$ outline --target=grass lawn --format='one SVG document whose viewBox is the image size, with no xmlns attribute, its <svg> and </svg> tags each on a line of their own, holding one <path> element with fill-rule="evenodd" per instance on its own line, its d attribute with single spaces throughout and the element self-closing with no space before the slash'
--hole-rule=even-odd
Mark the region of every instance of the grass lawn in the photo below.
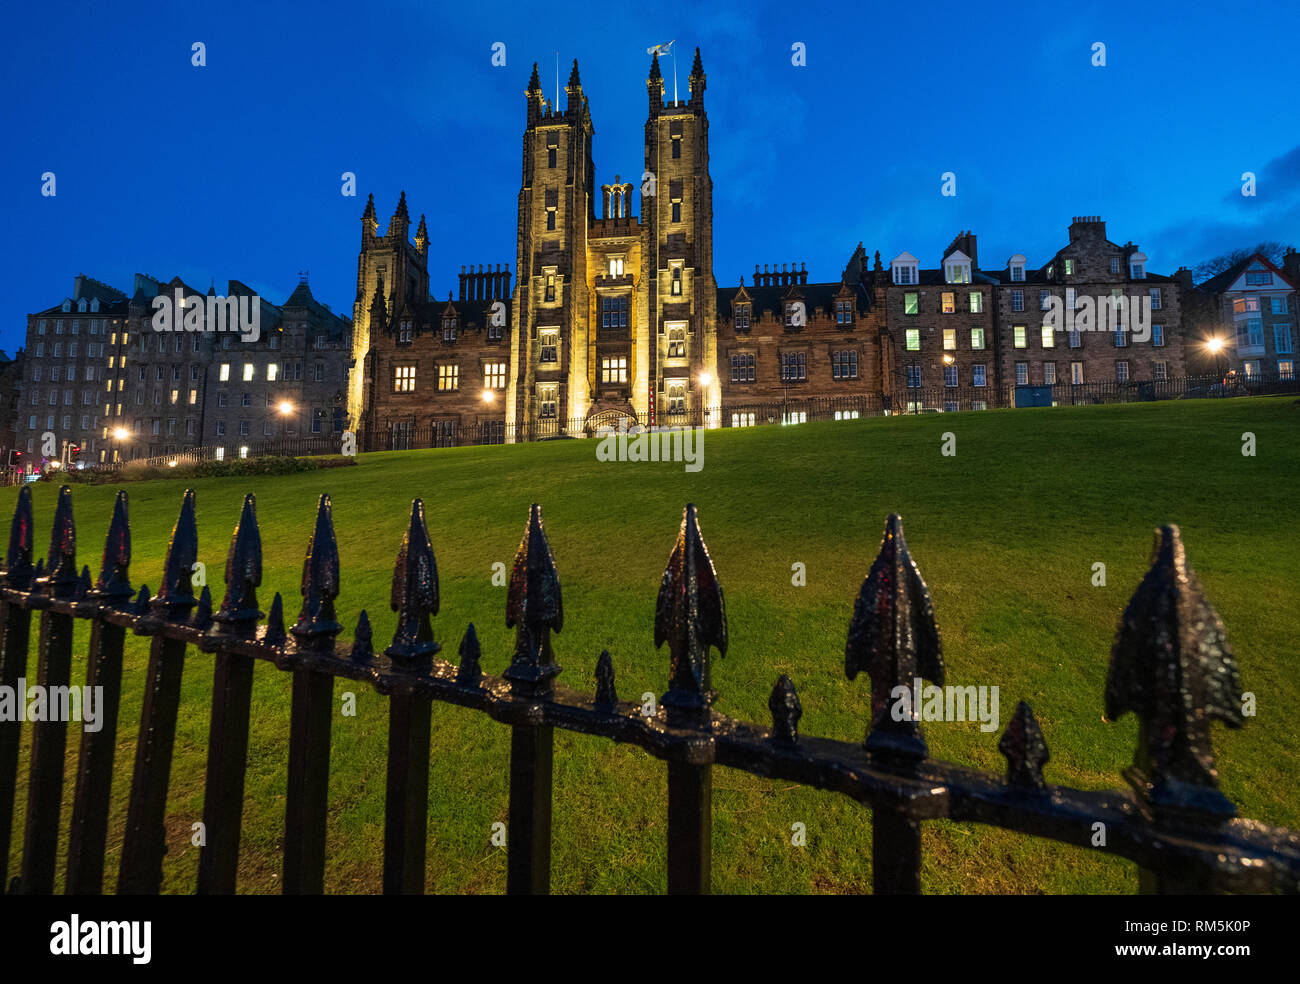
<svg viewBox="0 0 1300 984">
<path fill-rule="evenodd" d="M 712 669 L 720 712 L 765 723 L 771 684 L 784 671 L 799 687 L 804 734 L 860 741 L 869 720 L 869 683 L 844 678 L 844 643 L 853 602 L 891 511 L 902 514 L 909 546 L 933 596 L 951 684 L 999 687 L 1003 728 L 1020 698 L 1032 704 L 1051 751 L 1046 780 L 1088 789 L 1118 786 L 1135 747 L 1137 720 L 1102 721 L 1102 692 L 1116 621 L 1148 565 L 1153 526 L 1179 523 L 1191 564 L 1225 623 L 1258 712 L 1241 731 L 1213 728 L 1222 788 L 1247 817 L 1300 827 L 1300 655 L 1295 647 L 1300 406 L 1294 398 L 1251 398 L 890 418 L 708 432 L 702 471 L 688 474 L 680 463 L 601 463 L 591 440 L 363 455 L 357 467 L 271 478 L 196 481 L 200 550 L 218 603 L 226 551 L 245 491 L 255 491 L 264 550 L 263 610 L 279 590 L 291 625 L 318 492 L 331 493 L 343 571 L 339 613 L 348 641 L 360 608 L 368 608 L 378 649 L 392 637 L 389 583 L 412 497 L 423 497 L 442 587 L 435 632 L 450 660 L 468 621 L 478 629 L 485 672 L 500 673 L 508 664 L 514 634 L 504 627 L 506 588 L 491 585 L 494 562 L 511 563 L 532 501 L 541 502 L 564 593 L 566 623 L 554 642 L 562 683 L 591 692 L 597 655 L 609 648 L 623 699 L 666 690 L 669 653 L 652 648 L 656 591 L 687 501 L 693 501 L 726 594 L 731 649 Z M 713 885 L 717 892 L 854 892 L 870 890 L 870 813 L 848 799 L 717 768 L 714 772 Z M 554 892 L 664 892 L 666 767 L 637 749 L 556 731 L 552 884 Z M 490 844 L 492 823 L 506 820 L 509 730 L 478 713 L 434 705 L 427 888 L 443 892 L 501 892 L 505 885 L 505 851 Z M 925 892 L 1134 892 L 1135 867 L 1102 854 L 968 824 L 925 825 L 923 884 Z M 339 681 L 335 693 L 357 692 L 357 715 L 334 718 L 326 889 L 332 892 L 376 892 L 381 883 L 387 713 L 385 698 Z M 278 892 L 288 745 L 290 677 L 260 662 L 255 674 L 239 889 Z M 164 892 L 192 891 L 200 852 L 189 845 L 191 825 L 201 819 L 212 679 L 211 657 L 189 650 L 170 792 Z M 156 589 L 185 482 L 161 480 L 129 484 L 135 581 Z M 129 634 L 105 882 L 114 888 L 147 659 L 147 641 Z M 924 727 L 932 756 L 1002 772 L 997 737 L 973 723 L 930 723 Z M 74 493 L 81 562 L 97 571 L 115 488 L 78 486 Z M 45 554 L 57 485 L 34 486 L 39 556 Z M 71 729 L 63 816 L 65 842 L 80 731 Z M 87 626 L 80 623 L 72 680 L 84 683 Z M 25 791 L 17 807 L 10 873 L 20 862 Z M 807 847 L 789 845 L 794 822 L 807 824 Z M 947 430 L 956 435 L 957 455 L 939 454 Z M 806 564 L 806 586 L 792 586 L 793 564 Z M 1091 585 L 1096 562 L 1106 564 L 1106 587 Z M 1256 436 L 1256 456 L 1241 454 L 1246 431 Z M 16 490 L 3 489 L 0 502 L 11 511 Z"/>
</svg>

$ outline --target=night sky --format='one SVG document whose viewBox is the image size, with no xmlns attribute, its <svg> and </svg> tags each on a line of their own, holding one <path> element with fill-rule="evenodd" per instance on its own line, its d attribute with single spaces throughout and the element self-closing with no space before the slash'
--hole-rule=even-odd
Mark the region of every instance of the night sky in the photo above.
<svg viewBox="0 0 1300 984">
<path fill-rule="evenodd" d="M 306 269 L 316 298 L 351 314 L 362 209 L 373 191 L 383 231 L 404 187 L 414 222 L 429 216 L 431 291 L 441 297 L 454 288 L 461 263 L 513 263 L 525 87 L 535 60 L 548 97 L 577 56 L 594 123 L 597 183 L 639 179 L 650 45 L 676 39 L 678 87 L 684 99 L 693 48 L 700 45 L 708 81 L 716 280 L 730 286 L 760 263 L 806 262 L 812 281 L 836 279 L 858 241 L 887 260 L 907 249 L 931 267 L 958 230 L 978 233 L 981 267 L 998 268 L 1016 251 L 1040 266 L 1063 244 L 1072 215 L 1100 214 L 1113 242 L 1137 242 L 1162 274 L 1265 238 L 1295 243 L 1300 225 L 1300 92 L 1293 73 L 1300 50 L 1300 5 L 1236 3 L 817 4 L 808 2 L 689 4 L 327 3 L 300 8 L 254 4 L 9 4 L 3 15 L 4 135 L 0 175 L 6 221 L 0 345 L 11 353 L 24 342 L 26 314 L 60 303 L 80 271 L 129 292 L 133 272 L 184 279 L 200 288 L 238 278 L 280 304 Z M 344 170 L 357 174 L 357 198 L 339 194 Z M 941 173 L 957 174 L 957 197 L 940 196 Z M 1243 171 L 1257 174 L 1257 197 L 1241 196 Z M 56 197 L 40 194 L 44 171 L 56 173 Z M 190 65 L 195 41 L 206 44 L 206 68 Z M 793 43 L 806 44 L 806 67 L 791 65 Z M 496 41 L 506 44 L 506 67 L 490 64 Z M 1106 67 L 1091 65 L 1096 41 L 1106 44 Z M 671 96 L 673 61 L 662 66 Z"/>
</svg>

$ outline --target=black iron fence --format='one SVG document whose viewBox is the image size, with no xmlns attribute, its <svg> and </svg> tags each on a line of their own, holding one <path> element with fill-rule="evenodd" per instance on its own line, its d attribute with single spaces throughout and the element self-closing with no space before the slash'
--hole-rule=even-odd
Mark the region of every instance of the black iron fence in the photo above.
<svg viewBox="0 0 1300 984">
<path fill-rule="evenodd" d="M 227 555 L 225 596 L 215 613 L 207 586 L 196 597 L 191 574 L 198 550 L 193 491 L 184 494 L 156 596 L 131 584 L 127 494 L 118 493 L 97 580 L 78 566 L 71 490 L 59 491 L 47 558 L 37 561 L 31 489 L 19 491 L 0 588 L 0 684 L 12 688 L 27 672 L 32 613 L 39 612 L 38 675 L 45 688 L 70 686 L 74 619 L 91 622 L 87 683 L 104 689 L 104 726 L 81 737 L 64 885 L 69 894 L 102 892 L 126 630 L 152 639 L 117 886 L 118 893 L 157 893 L 161 887 L 165 811 L 183 671 L 190 646 L 212 659 L 214 678 L 197 892 L 230 893 L 236 889 L 254 660 L 264 660 L 292 678 L 282 883 L 286 894 L 321 893 L 324 881 L 333 678 L 366 682 L 389 700 L 383 891 L 418 894 L 425 886 L 431 707 L 435 700 L 474 708 L 511 728 L 507 891 L 548 892 L 550 872 L 553 730 L 559 728 L 637 745 L 667 764 L 667 886 L 672 893 L 703 893 L 710 887 L 712 769 L 716 765 L 846 794 L 872 813 L 874 889 L 882 894 L 920 892 L 921 824 L 941 818 L 976 822 L 1086 847 L 1105 824 L 1103 852 L 1135 861 L 1142 892 L 1300 893 L 1300 835 L 1240 818 L 1218 788 L 1209 721 L 1243 725 L 1241 684 L 1222 624 L 1188 568 L 1176 526 L 1158 530 L 1151 567 L 1125 609 L 1113 647 L 1102 707 L 1110 720 L 1132 711 L 1140 720 L 1140 736 L 1126 791 L 1081 791 L 1045 783 L 1048 750 L 1030 707 L 1021 701 L 998 745 L 1008 766 L 1004 777 L 929 758 L 916 711 L 896 719 L 895 688 L 923 678 L 942 686 L 946 669 L 929 593 L 905 545 L 900 519 L 892 515 L 847 623 L 845 670 L 869 676 L 872 713 L 865 744 L 802 735 L 796 685 L 784 674 L 773 684 L 770 726 L 733 720 L 714 712 L 709 650 L 725 654 L 729 642 L 723 594 L 691 504 L 687 506 L 658 593 L 652 641 L 669 649 L 669 681 L 656 715 L 617 697 L 613 656 L 600 653 L 593 696 L 560 687 L 551 637 L 564 623 L 560 582 L 537 505 L 532 505 L 510 576 L 504 619 L 517 631 L 512 663 L 500 678 L 482 673 L 475 627 L 466 627 L 455 663 L 440 657 L 430 621 L 440 611 L 437 565 L 418 498 L 396 557 L 391 598 L 396 617 L 391 644 L 378 651 L 364 610 L 348 642 L 334 613 L 341 571 L 328 495 L 321 496 L 303 567 L 301 613 L 287 631 L 280 594 L 260 612 L 262 558 L 254 498 L 248 494 Z M 67 721 L 32 723 L 25 834 L 12 892 L 46 894 L 56 890 Z M 22 723 L 0 720 L 0 885 L 6 880 Z"/>
</svg>

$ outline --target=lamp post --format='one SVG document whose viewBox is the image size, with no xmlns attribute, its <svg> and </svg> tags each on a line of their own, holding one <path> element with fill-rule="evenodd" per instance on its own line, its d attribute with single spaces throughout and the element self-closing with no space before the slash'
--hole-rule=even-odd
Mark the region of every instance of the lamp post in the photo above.
<svg viewBox="0 0 1300 984">
<path fill-rule="evenodd" d="M 946 369 L 948 367 L 953 365 L 955 361 L 954 356 L 950 353 L 946 352 L 942 354 L 942 361 Z M 947 385 L 946 373 L 945 374 L 945 388 Z"/>
<path fill-rule="evenodd" d="M 706 370 L 701 372 L 698 376 L 698 381 L 701 387 L 700 412 L 701 426 L 707 427 L 707 394 L 709 386 L 712 384 L 713 380 L 712 374 Z"/>
<path fill-rule="evenodd" d="M 914 356 L 909 359 L 909 375 L 908 382 L 909 388 L 913 389 L 914 393 L 911 399 L 914 414 L 919 415 L 919 404 L 918 400 L 920 379 L 919 378 L 917 360 Z"/>
<path fill-rule="evenodd" d="M 1224 347 L 1224 343 L 1222 338 L 1217 336 L 1211 336 L 1205 343 L 1205 349 L 1215 357 L 1215 370 L 1222 384 L 1224 373 L 1222 369 L 1220 360 Z"/>
</svg>

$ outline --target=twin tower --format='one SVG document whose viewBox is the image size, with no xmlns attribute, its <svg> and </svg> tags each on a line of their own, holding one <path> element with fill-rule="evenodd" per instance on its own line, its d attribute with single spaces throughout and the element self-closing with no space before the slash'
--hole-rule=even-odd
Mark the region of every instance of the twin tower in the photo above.
<svg viewBox="0 0 1300 984">
<path fill-rule="evenodd" d="M 372 199 L 364 214 L 354 313 L 354 366 L 348 389 L 352 425 L 368 432 L 462 416 L 462 425 L 483 420 L 485 407 L 469 392 L 458 402 L 444 386 L 448 363 L 455 362 L 458 381 L 476 380 L 481 366 L 509 356 L 503 395 L 493 411 L 514 432 L 544 418 L 592 426 L 635 414 L 669 425 L 675 415 L 720 405 L 716 337 L 717 290 L 713 274 L 712 199 L 704 72 L 698 47 L 688 79 L 688 99 L 664 101 L 664 81 L 656 53 L 646 81 L 649 103 L 643 172 L 598 185 L 594 164 L 592 119 L 575 58 L 562 111 L 545 97 L 535 63 L 526 92 L 526 120 L 517 211 L 516 281 L 510 293 L 508 271 L 473 272 L 462 275 L 460 300 L 431 299 L 427 266 L 429 235 L 423 215 L 412 241 L 404 193 L 384 235 L 379 235 Z M 392 400 L 392 376 L 404 358 L 415 363 L 415 389 Z M 455 230 L 435 229 L 433 235 L 453 235 Z M 432 349 L 418 345 L 426 334 Z"/>
</svg>

